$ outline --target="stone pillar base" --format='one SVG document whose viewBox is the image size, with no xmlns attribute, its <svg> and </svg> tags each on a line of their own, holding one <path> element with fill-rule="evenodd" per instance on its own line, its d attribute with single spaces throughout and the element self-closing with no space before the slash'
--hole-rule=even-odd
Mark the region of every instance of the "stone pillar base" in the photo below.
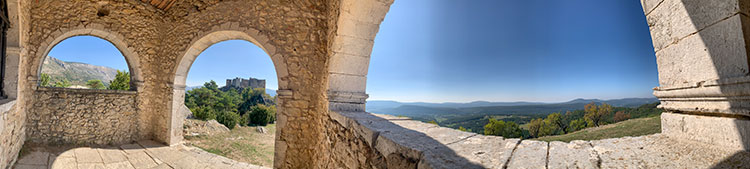
<svg viewBox="0 0 750 169">
<path fill-rule="evenodd" d="M 706 116 L 702 115 L 684 114 L 672 112 L 664 112 L 661 116 L 661 123 L 662 133 L 672 138 L 697 141 L 720 146 L 732 149 L 743 150 L 747 151 L 750 150 L 750 119 L 730 117 Z"/>
</svg>

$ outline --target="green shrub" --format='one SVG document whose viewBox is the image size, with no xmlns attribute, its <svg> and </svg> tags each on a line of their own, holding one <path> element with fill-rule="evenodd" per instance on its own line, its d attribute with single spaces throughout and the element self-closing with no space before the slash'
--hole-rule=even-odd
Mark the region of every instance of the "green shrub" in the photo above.
<svg viewBox="0 0 750 169">
<path fill-rule="evenodd" d="M 241 119 L 240 115 L 234 112 L 226 111 L 217 114 L 216 120 L 220 123 L 226 126 L 227 128 L 232 129 L 239 123 L 240 123 Z"/>
<path fill-rule="evenodd" d="M 213 109 L 209 107 L 203 106 L 204 107 L 199 107 L 191 110 L 196 118 L 203 120 L 207 120 L 216 119 L 217 117 L 217 116 Z"/>
<path fill-rule="evenodd" d="M 271 122 L 275 121 L 275 107 L 273 106 L 268 106 L 260 104 L 250 108 L 250 112 L 246 113 L 248 114 L 249 124 L 256 125 L 264 126 Z"/>
</svg>

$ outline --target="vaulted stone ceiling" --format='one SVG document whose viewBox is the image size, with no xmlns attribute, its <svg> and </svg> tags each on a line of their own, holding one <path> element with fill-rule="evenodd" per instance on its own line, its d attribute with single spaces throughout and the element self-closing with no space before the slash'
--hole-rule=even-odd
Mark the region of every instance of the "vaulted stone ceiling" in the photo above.
<svg viewBox="0 0 750 169">
<path fill-rule="evenodd" d="M 160 9 L 165 10 L 169 9 L 175 2 L 177 0 L 140 0 L 142 1 L 150 4 L 155 6 L 156 7 Z"/>
</svg>

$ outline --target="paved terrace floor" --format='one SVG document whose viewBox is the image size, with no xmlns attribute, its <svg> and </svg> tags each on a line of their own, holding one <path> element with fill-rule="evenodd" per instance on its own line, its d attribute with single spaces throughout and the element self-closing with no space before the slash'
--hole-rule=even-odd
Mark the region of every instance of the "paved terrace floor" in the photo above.
<svg viewBox="0 0 750 169">
<path fill-rule="evenodd" d="M 124 169 L 226 169 L 230 168 L 245 169 L 262 169 L 267 168 L 246 163 L 235 161 L 218 155 L 212 154 L 194 147 L 181 145 L 171 146 L 167 146 L 151 141 L 139 141 L 138 143 L 109 147 L 94 148 L 90 147 L 80 147 L 62 146 L 58 147 L 46 146 L 30 146 L 30 151 L 19 158 L 14 168 L 19 169 Z"/>
<path fill-rule="evenodd" d="M 670 138 L 662 134 L 587 141 L 573 141 L 569 143 L 513 139 L 469 133 L 398 117 L 365 113 L 334 113 L 334 118 L 359 132 L 362 138 L 372 138 L 368 144 L 375 144 L 375 150 L 385 154 L 397 153 L 411 156 L 417 160 L 420 168 L 543 168 L 750 168 L 750 152 L 745 151 L 731 150 L 714 145 Z M 183 145 L 167 146 L 151 141 L 142 141 L 134 144 L 100 148 L 80 147 L 67 148 L 63 147 L 30 147 L 31 151 L 20 157 L 15 169 L 36 168 L 80 168 L 104 168 L 111 169 L 126 168 L 130 169 L 151 168 L 197 169 L 212 168 L 264 168 L 257 166 L 239 162 L 209 153 L 197 148 Z"/>
</svg>

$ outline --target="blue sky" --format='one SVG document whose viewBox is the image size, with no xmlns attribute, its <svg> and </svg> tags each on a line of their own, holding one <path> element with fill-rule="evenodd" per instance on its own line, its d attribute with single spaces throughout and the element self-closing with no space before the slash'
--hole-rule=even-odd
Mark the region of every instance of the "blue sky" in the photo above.
<svg viewBox="0 0 750 169">
<path fill-rule="evenodd" d="M 97 37 L 91 36 L 74 36 L 62 41 L 53 47 L 48 54 L 48 55 L 64 61 L 68 61 L 81 62 L 96 65 L 105 66 L 121 70 L 129 71 L 127 64 L 123 56 L 115 46 L 107 41 Z"/>
<path fill-rule="evenodd" d="M 631 97 L 652 97 L 652 88 L 658 85 L 656 63 L 648 27 L 639 1 L 565 0 L 552 1 L 548 0 L 475 0 L 471 1 L 397 0 L 391 7 L 377 35 L 371 59 L 367 84 L 370 100 L 425 101 L 430 102 L 465 102 L 478 100 L 497 101 L 543 101 L 548 102 L 565 101 L 577 98 L 596 98 L 605 99 Z"/>
<path fill-rule="evenodd" d="M 431 102 L 466 102 L 479 100 L 492 101 L 534 101 L 553 102 L 584 98 L 608 99 L 634 97 L 653 97 L 650 89 L 658 85 L 656 63 L 648 28 L 639 1 L 561 0 L 481 0 L 465 1 L 435 0 L 397 0 L 391 7 L 376 37 L 370 63 L 367 85 L 367 92 L 372 100 L 418 101 Z M 242 77 L 255 77 L 267 80 L 267 88 L 277 89 L 277 79 L 270 58 L 261 49 L 249 42 L 238 40 L 216 43 L 202 53 L 194 63 L 188 76 L 187 85 L 192 86 L 200 85 L 209 80 L 215 80 L 221 86 L 227 78 Z M 101 39 L 83 36 L 67 39 L 53 48 L 49 55 L 68 61 L 76 61 L 126 69 L 125 61 L 114 46 Z"/>
</svg>

